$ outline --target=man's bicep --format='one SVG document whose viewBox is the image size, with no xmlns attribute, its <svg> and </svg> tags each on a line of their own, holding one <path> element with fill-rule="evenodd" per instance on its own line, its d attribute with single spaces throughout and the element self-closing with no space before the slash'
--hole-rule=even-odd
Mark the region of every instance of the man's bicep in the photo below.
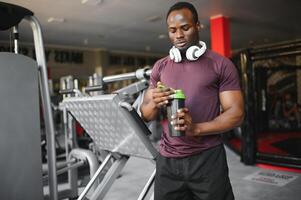
<svg viewBox="0 0 301 200">
<path fill-rule="evenodd" d="M 240 109 L 243 110 L 243 105 L 244 107 L 242 92 L 239 90 L 234 90 L 232 91 L 224 91 L 220 93 L 219 94 L 220 101 L 223 111 L 225 111 L 232 107 L 235 107 Z"/>
</svg>

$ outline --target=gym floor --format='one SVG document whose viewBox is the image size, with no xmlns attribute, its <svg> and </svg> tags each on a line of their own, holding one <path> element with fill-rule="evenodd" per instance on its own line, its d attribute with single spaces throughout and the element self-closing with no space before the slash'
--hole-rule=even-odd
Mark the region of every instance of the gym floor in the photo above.
<svg viewBox="0 0 301 200">
<path fill-rule="evenodd" d="M 260 168 L 255 166 L 246 166 L 240 162 L 240 157 L 231 150 L 226 147 L 227 157 L 229 168 L 229 173 L 235 197 L 236 200 L 300 200 L 301 192 L 301 173 L 299 172 L 295 173 L 293 172 L 269 170 Z M 154 169 L 155 168 L 155 164 L 149 160 L 133 157 L 131 157 L 126 164 L 119 178 L 117 178 L 103 200 L 133 200 L 138 199 L 139 195 Z M 79 182 L 80 187 L 79 192 L 83 191 L 84 187 L 89 180 L 88 170 L 86 170 L 85 175 L 79 177 L 83 178 Z M 59 191 L 65 188 L 67 184 L 59 184 Z M 44 188 L 44 192 L 48 194 L 48 188 Z M 146 199 L 150 199 L 150 195 L 148 195 Z M 87 193 L 89 198 L 91 193 Z"/>
<path fill-rule="evenodd" d="M 240 158 L 230 150 L 226 148 L 230 177 L 236 200 L 289 200 L 300 200 L 301 192 L 301 173 L 296 173 L 262 169 L 254 166 L 246 166 L 240 162 Z M 148 160 L 131 157 L 122 172 L 121 177 L 117 179 L 104 199 L 105 200 L 132 200 L 137 199 L 144 185 L 147 181 L 153 170 L 155 165 Z M 259 174 L 262 174 L 266 176 L 256 177 Z M 287 184 L 286 180 L 288 180 L 291 179 Z M 276 177 L 274 180 L 272 176 Z M 279 179 L 283 178 L 283 180 Z"/>
</svg>

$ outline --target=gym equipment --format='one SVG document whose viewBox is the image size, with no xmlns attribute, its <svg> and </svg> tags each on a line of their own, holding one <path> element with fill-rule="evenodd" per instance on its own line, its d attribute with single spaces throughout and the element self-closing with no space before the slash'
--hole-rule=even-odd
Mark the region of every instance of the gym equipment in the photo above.
<svg viewBox="0 0 301 200">
<path fill-rule="evenodd" d="M 134 156 L 152 160 L 156 158 L 158 152 L 152 145 L 147 136 L 151 134 L 149 130 L 144 123 L 135 110 L 128 102 L 124 101 L 126 94 L 133 94 L 147 87 L 144 80 L 124 88 L 114 94 L 110 94 L 85 97 L 75 97 L 67 98 L 61 103 L 61 107 L 65 108 L 83 127 L 91 137 L 99 149 L 106 150 L 110 152 L 100 166 L 78 199 L 80 200 L 84 198 L 91 187 L 98 178 L 99 174 L 103 172 L 104 168 L 112 158 L 114 158 L 114 162 L 109 169 L 104 178 L 95 190 L 89 199 L 102 199 L 105 195 L 124 166 L 130 156 Z M 142 192 L 139 198 L 143 199 L 154 179 L 154 173 L 153 173 Z M 138 87 L 138 85 L 143 85 L 144 87 Z M 136 91 L 132 89 L 136 87 Z"/>
<path fill-rule="evenodd" d="M 0 30 L 6 30 L 13 27 L 15 38 L 15 53 L 0 53 L 1 79 L 0 89 L 1 95 L 1 132 L 0 136 L 1 146 L 1 159 L 8 165 L 1 165 L 2 178 L 1 178 L 3 185 L 1 185 L 1 199 L 42 199 L 42 181 L 41 174 L 42 172 L 40 143 L 39 118 L 38 84 L 41 93 L 46 131 L 48 153 L 49 177 L 50 199 L 57 200 L 56 158 L 55 151 L 54 127 L 49 92 L 45 56 L 41 29 L 38 21 L 32 12 L 22 7 L 11 4 L 0 2 L 0 18 L 5 20 L 0 20 Z M 18 55 L 17 36 L 17 25 L 24 19 L 29 22 L 32 28 L 36 55 L 36 61 L 22 55 Z M 20 88 L 22 85 L 22 89 L 16 92 L 16 88 Z"/>
<path fill-rule="evenodd" d="M 139 81 L 129 85 L 114 92 L 123 101 L 132 103 L 132 96 L 142 91 L 148 87 L 148 83 L 146 78 L 148 78 L 151 72 L 148 67 L 136 70 L 135 72 L 110 76 L 102 78 L 94 75 L 89 78 L 90 83 L 80 91 L 78 89 L 77 80 L 70 76 L 61 77 L 61 88 L 60 92 L 64 97 L 63 102 L 58 106 L 63 113 L 64 130 L 66 139 L 65 141 L 66 145 L 65 146 L 66 154 L 69 158 L 68 162 L 72 162 L 74 158 L 78 161 L 83 161 L 88 152 L 89 152 L 90 157 L 94 157 L 90 154 L 93 152 L 96 155 L 98 160 L 102 162 L 102 164 L 97 172 L 94 171 L 96 164 L 90 163 L 90 178 L 94 181 L 87 186 L 87 191 L 92 189 L 89 194 L 92 192 L 96 192 L 96 186 L 99 185 L 98 182 L 106 188 L 110 186 L 107 182 L 111 183 L 115 180 L 111 176 L 115 177 L 119 174 L 114 172 L 114 170 L 121 170 L 127 159 L 120 160 L 121 156 L 115 153 L 113 154 L 97 145 L 95 141 L 89 144 L 89 149 L 93 150 L 91 151 L 85 150 L 86 154 L 83 155 L 82 149 L 78 149 L 77 141 L 79 139 L 75 133 L 74 127 L 75 121 L 74 115 L 69 111 L 65 105 L 65 101 L 69 101 L 70 99 L 81 98 L 87 99 L 88 98 L 95 98 L 104 93 L 105 93 L 106 85 L 115 81 L 120 81 L 130 79 L 142 79 Z M 77 183 L 78 177 L 76 168 L 74 166 L 72 169 L 68 169 L 68 185 L 71 185 L 68 192 L 61 193 L 59 190 L 59 196 L 65 198 L 69 197 L 73 198 L 78 196 L 78 188 Z M 93 173 L 101 174 L 99 173 L 105 174 L 104 169 L 111 168 L 110 174 L 110 181 L 106 180 L 101 180 Z M 103 189 L 102 194 L 104 196 L 108 189 Z M 137 119 L 141 120 L 139 116 L 136 115 Z M 72 154 L 71 158 L 67 155 Z M 76 154 L 72 153 L 76 150 Z M 111 160 L 115 160 L 114 164 Z M 95 118 L 96 121 L 99 118 Z M 97 81 L 94 80 L 96 77 Z M 85 131 L 89 133 L 86 129 Z"/>
<path fill-rule="evenodd" d="M 121 154 L 115 149 L 107 148 L 111 151 L 99 167 L 96 152 L 77 148 L 74 135 L 74 120 L 67 108 L 62 106 L 63 115 L 64 131 L 66 135 L 66 161 L 56 164 L 55 135 L 47 76 L 47 71 L 41 29 L 37 19 L 33 15 L 31 11 L 21 7 L 0 2 L 0 17 L 4 19 L 0 23 L 0 29 L 5 30 L 13 26 L 15 53 L 0 53 L 0 70 L 1 84 L 0 88 L 1 100 L 0 111 L 7 114 L 1 116 L 0 124 L 2 131 L 0 135 L 1 150 L 0 155 L 6 164 L 0 166 L 0 170 L 3 172 L 1 190 L 1 199 L 43 199 L 43 181 L 49 180 L 49 196 L 44 196 L 45 199 L 56 200 L 60 198 L 74 198 L 78 196 L 78 181 L 77 168 L 85 164 L 89 164 L 91 180 L 86 189 L 93 189 L 94 199 L 104 195 L 112 182 L 124 165 L 130 155 L 143 157 L 153 160 L 157 152 L 143 133 L 149 132 L 138 115 L 126 101 L 131 95 L 144 89 L 148 86 L 147 81 L 143 80 L 116 91 L 119 96 L 109 101 L 113 103 L 120 99 L 120 109 L 128 109 L 121 117 L 127 119 L 126 126 L 131 126 L 130 134 L 121 142 L 120 147 L 130 146 L 127 142 L 136 141 L 139 152 L 132 149 L 125 154 Z M 18 54 L 18 23 L 23 19 L 27 20 L 33 29 L 36 57 L 36 61 Z M 47 173 L 42 178 L 42 172 L 39 119 L 39 97 L 38 88 L 40 88 L 42 103 L 43 116 L 46 128 L 48 167 L 43 170 Z M 78 83 L 70 77 L 62 81 L 66 87 L 62 88 L 65 99 L 82 98 L 95 98 L 90 96 L 89 87 L 86 88 L 87 93 L 78 90 Z M 145 79 L 151 72 L 147 69 L 143 69 L 120 76 L 104 77 L 101 83 L 108 83 L 126 78 L 134 78 Z M 57 175 L 68 172 L 68 180 L 69 188 L 58 192 Z M 103 181 L 99 184 L 97 176 L 114 157 L 115 162 L 111 166 Z M 144 198 L 154 177 L 154 172 L 139 198 Z M 12 91 L 22 85 L 22 90 L 16 92 Z M 112 97 L 117 96 L 115 93 Z"/>
<path fill-rule="evenodd" d="M 300 146 L 301 134 L 300 119 L 297 117 L 301 115 L 300 109 L 301 95 L 300 85 L 301 83 L 301 65 L 300 61 L 301 51 L 301 39 L 256 47 L 249 49 L 243 50 L 232 58 L 238 67 L 241 76 L 242 90 L 244 92 L 245 108 L 245 120 L 240 130 L 236 129 L 232 134 L 224 134 L 229 145 L 231 147 L 241 154 L 242 161 L 246 164 L 264 163 L 288 167 L 301 168 Z M 294 107 L 292 114 L 289 116 L 285 116 L 286 107 Z"/>
<path fill-rule="evenodd" d="M 0 169 L 3 174 L 1 176 L 0 191 L 1 199 L 43 199 L 42 180 L 42 168 L 41 157 L 39 115 L 38 68 L 37 63 L 25 56 L 2 52 L 0 55 L 0 107 L 1 116 L 0 123 L 1 130 L 0 137 L 0 154 L 1 162 Z M 22 85 L 22 90 L 14 91 Z"/>
<path fill-rule="evenodd" d="M 205 42 L 201 41 L 199 41 L 199 44 L 201 47 L 195 45 L 190 47 L 186 50 L 186 57 L 189 61 L 193 61 L 197 60 L 200 56 L 204 54 L 206 50 L 206 46 Z M 182 58 L 180 50 L 174 46 L 170 49 L 169 53 L 170 59 L 177 63 L 181 62 L 182 60 Z"/>
</svg>

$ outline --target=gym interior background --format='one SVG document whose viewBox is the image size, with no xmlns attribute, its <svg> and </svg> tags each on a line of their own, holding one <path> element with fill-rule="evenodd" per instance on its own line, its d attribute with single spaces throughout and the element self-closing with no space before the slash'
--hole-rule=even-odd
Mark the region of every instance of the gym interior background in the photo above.
<svg viewBox="0 0 301 200">
<path fill-rule="evenodd" d="M 29 94 L 40 97 L 28 104 L 29 108 L 37 107 L 34 118 L 39 125 L 41 157 L 32 160 L 41 165 L 41 173 L 33 183 L 31 188 L 41 188 L 41 194 L 27 198 L 63 199 L 68 198 L 77 198 L 90 182 L 98 167 L 107 160 L 106 170 L 101 172 L 97 181 L 106 180 L 110 183 L 100 184 L 101 188 L 92 185 L 87 195 L 90 199 L 120 199 L 123 193 L 118 188 L 118 184 L 124 183 L 122 168 L 127 160 L 122 156 L 110 155 L 110 151 L 105 151 L 94 145 L 85 123 L 72 119 L 77 113 L 67 114 L 66 110 L 70 104 L 61 105 L 64 99 L 78 96 L 77 92 L 93 96 L 110 94 L 114 91 L 132 91 L 132 85 L 140 82 L 135 75 L 141 69 L 140 73 L 146 73 L 158 59 L 167 55 L 170 47 L 165 23 L 165 16 L 168 8 L 177 1 L 148 0 L 67 0 L 61 1 L 41 0 L 9 0 L 2 3 L 14 4 L 29 9 L 39 21 L 42 29 L 49 88 L 55 135 L 56 178 L 51 177 L 47 163 L 49 156 L 46 146 L 47 124 L 43 109 L 42 96 L 34 91 L 25 92 L 30 99 Z M 209 1 L 190 0 L 198 10 L 201 25 L 200 38 L 207 43 L 208 47 L 231 58 L 239 70 L 246 104 L 246 118 L 242 126 L 224 135 L 225 144 L 229 147 L 230 154 L 234 152 L 232 161 L 239 158 L 243 173 L 232 175 L 245 177 L 257 167 L 268 168 L 268 171 L 281 170 L 292 174 L 295 182 L 285 185 L 290 194 L 279 195 L 273 186 L 262 190 L 283 199 L 295 199 L 299 194 L 295 188 L 300 187 L 301 155 L 301 39 L 300 13 L 301 2 L 297 0 L 238 1 L 232 0 L 225 1 L 219 0 Z M 25 19 L 17 25 L 18 37 L 18 53 L 36 60 L 37 55 L 32 33 Z M 30 193 L 31 189 L 25 188 L 14 193 L 12 189 L 31 180 L 18 178 L 20 169 L 10 170 L 10 177 L 0 184 L 0 195 L 8 199 L 25 199 L 18 194 Z M 4 70 L 1 85 L 8 91 L 14 90 L 18 95 L 1 99 L 5 100 L 23 98 L 22 86 L 26 87 L 26 66 L 15 79 L 5 79 Z M 0 52 L 14 52 L 15 32 L 12 28 L 0 32 Z M 234 179 L 240 187 L 235 191 L 240 199 L 261 199 L 252 194 L 261 190 L 259 181 L 251 192 L 244 189 L 253 183 Z M 20 167 L 28 162 L 16 148 L 2 150 L 12 155 L 19 154 L 11 164 Z M 141 192 L 146 180 L 143 180 L 129 199 L 145 196 Z M 216 24 L 215 19 L 222 19 L 226 28 L 217 31 L 213 28 Z M 285 116 L 282 108 L 286 107 L 295 106 L 292 116 Z M 133 94 L 122 98 L 132 103 L 138 94 Z M 8 108 L 8 112 L 22 113 L 21 108 Z M 88 156 L 83 152 L 75 152 L 78 147 L 90 151 Z M 139 165 L 141 161 L 135 160 L 129 165 L 134 168 Z M 250 197 L 239 195 L 239 191 L 245 191 Z M 9 165 L 3 164 L 0 170 L 5 171 Z M 38 84 L 40 78 L 34 77 L 34 85 Z M 112 172 L 111 176 L 105 179 L 106 172 Z M 114 197 L 113 193 L 121 193 L 120 197 Z M 152 141 L 156 140 L 159 136 L 151 136 Z M 25 123 L 36 123 L 33 119 Z M 117 186 L 110 188 L 114 181 Z M 0 13 L 6 11 L 2 6 Z M 221 38 L 221 44 L 215 44 Z M 9 20 L 1 17 L 1 21 Z M 144 153 L 148 159 L 152 157 Z M 12 145 L 17 143 L 12 139 Z M 115 167 L 121 170 L 109 169 Z M 95 162 L 88 161 L 96 158 Z M 136 173 L 133 177 L 140 177 Z M 225 43 L 229 46 L 222 47 Z M 10 158 L 7 154 L 4 158 Z M 247 166 L 253 166 L 252 170 Z M 78 181 L 79 185 L 73 185 Z M 222 35 L 217 34 L 221 31 Z"/>
</svg>

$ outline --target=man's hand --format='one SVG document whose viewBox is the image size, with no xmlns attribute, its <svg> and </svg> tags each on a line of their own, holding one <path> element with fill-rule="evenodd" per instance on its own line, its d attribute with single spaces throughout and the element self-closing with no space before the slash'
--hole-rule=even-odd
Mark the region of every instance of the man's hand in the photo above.
<svg viewBox="0 0 301 200">
<path fill-rule="evenodd" d="M 156 88 L 150 89 L 147 90 L 142 104 L 140 108 L 141 114 L 142 119 L 147 122 L 156 119 L 159 109 L 160 108 L 167 105 L 169 102 L 169 100 L 173 99 L 174 90 L 170 88 L 166 87 L 160 82 L 158 82 Z"/>
<path fill-rule="evenodd" d="M 156 108 L 159 108 L 163 106 L 166 106 L 173 97 L 172 98 L 172 94 L 174 94 L 174 90 L 170 88 L 166 87 L 160 82 L 158 82 L 157 85 L 157 87 L 151 90 L 151 94 L 153 103 L 156 105 Z"/>
<path fill-rule="evenodd" d="M 171 124 L 173 125 L 175 130 L 180 131 L 184 131 L 186 136 L 195 136 L 194 132 L 194 128 L 195 128 L 193 121 L 192 123 L 192 118 L 190 114 L 188 109 L 186 108 L 182 108 L 177 111 L 176 115 L 171 116 L 172 120 Z"/>
</svg>

